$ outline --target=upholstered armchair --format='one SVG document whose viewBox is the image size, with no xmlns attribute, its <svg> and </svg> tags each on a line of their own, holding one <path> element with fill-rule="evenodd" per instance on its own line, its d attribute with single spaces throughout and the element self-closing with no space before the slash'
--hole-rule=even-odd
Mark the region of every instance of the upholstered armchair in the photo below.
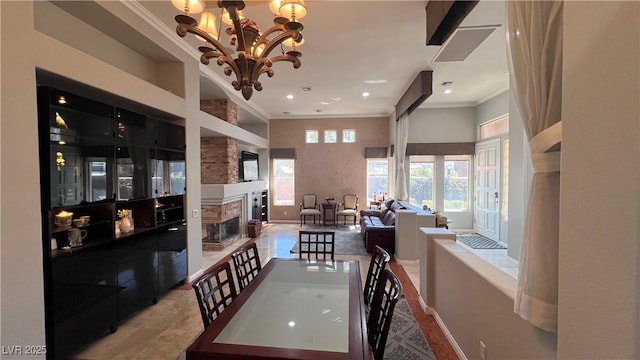
<svg viewBox="0 0 640 360">
<path fill-rule="evenodd" d="M 343 196 L 343 203 L 338 205 L 338 210 L 336 214 L 338 221 L 341 216 L 343 217 L 343 224 L 346 224 L 346 217 L 353 217 L 353 224 L 356 225 L 356 220 L 358 212 L 358 196 L 354 194 L 347 194 Z"/>
<path fill-rule="evenodd" d="M 320 209 L 320 205 L 317 201 L 317 196 L 314 194 L 302 194 L 302 201 L 300 204 L 300 221 L 301 225 L 306 222 L 306 216 L 312 216 L 315 225 L 316 223 L 316 217 L 318 218 L 318 222 L 320 221 L 320 217 L 321 213 Z"/>
</svg>

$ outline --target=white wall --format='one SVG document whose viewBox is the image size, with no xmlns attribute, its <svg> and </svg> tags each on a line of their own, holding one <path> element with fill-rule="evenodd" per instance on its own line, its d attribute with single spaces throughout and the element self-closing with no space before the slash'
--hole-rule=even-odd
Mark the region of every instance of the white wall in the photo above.
<svg viewBox="0 0 640 360">
<path fill-rule="evenodd" d="M 3 170 L 0 179 L 1 203 L 0 254 L 1 312 L 2 330 L 0 342 L 3 346 L 45 345 L 42 241 L 41 237 L 39 163 L 37 127 L 35 72 L 33 60 L 36 56 L 31 37 L 33 25 L 33 7 L 31 2 L 11 2 L 1 1 L 0 6 L 0 41 L 2 48 L 0 55 L 1 74 L 0 93 L 3 102 L 0 111 L 0 125 L 2 129 L 0 140 L 1 155 L 0 166 Z M 45 358 L 34 356 L 30 358 Z"/>
<path fill-rule="evenodd" d="M 509 90 L 505 90 L 505 91 L 495 96 L 476 106 L 475 111 L 476 126 L 477 126 L 488 121 L 497 119 L 505 115 L 508 115 L 509 107 L 509 103 L 510 97 Z"/>
<path fill-rule="evenodd" d="M 408 143 L 437 143 L 460 142 L 474 142 L 476 139 L 476 129 L 474 111 L 474 107 L 466 107 L 462 108 L 417 108 L 410 116 L 410 127 Z"/>
<path fill-rule="evenodd" d="M 563 130 L 560 225 L 558 358 L 570 359 L 638 359 L 640 355 L 639 276 L 640 160 L 640 2 L 572 2 L 564 2 Z"/>
</svg>

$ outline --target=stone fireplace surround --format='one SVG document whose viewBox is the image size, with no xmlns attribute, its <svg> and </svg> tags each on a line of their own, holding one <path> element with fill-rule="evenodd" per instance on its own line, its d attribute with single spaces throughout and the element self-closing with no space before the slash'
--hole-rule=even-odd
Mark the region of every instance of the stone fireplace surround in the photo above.
<svg viewBox="0 0 640 360">
<path fill-rule="evenodd" d="M 238 141 L 230 137 L 220 136 L 222 137 L 201 137 L 201 175 L 202 197 L 201 202 L 203 249 L 220 250 L 247 236 L 247 223 L 251 218 L 252 194 L 256 191 L 261 191 L 267 188 L 266 181 L 238 182 Z M 228 100 L 207 99 L 201 101 L 200 106 L 201 110 L 229 123 L 237 126 L 237 105 Z M 227 226 L 229 221 L 237 221 L 238 226 Z M 225 233 L 233 228 L 238 230 L 233 234 Z"/>
<path fill-rule="evenodd" d="M 247 223 L 251 218 L 251 212 L 252 196 L 254 192 L 264 190 L 268 187 L 266 181 L 258 180 L 260 181 L 245 182 L 234 184 L 201 184 L 202 198 L 202 225 L 203 249 L 220 250 L 247 236 Z M 206 227 L 211 224 L 219 224 L 235 217 L 239 217 L 238 234 L 229 238 L 225 241 L 221 243 L 210 243 L 203 239 L 209 235 Z"/>
</svg>

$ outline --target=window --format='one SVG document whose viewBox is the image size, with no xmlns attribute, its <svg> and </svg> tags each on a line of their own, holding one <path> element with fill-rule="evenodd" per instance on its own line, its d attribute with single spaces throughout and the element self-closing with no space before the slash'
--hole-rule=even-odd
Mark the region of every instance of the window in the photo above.
<svg viewBox="0 0 640 360">
<path fill-rule="evenodd" d="M 274 206 L 293 206 L 295 203 L 295 160 L 291 159 L 273 159 L 274 175 L 274 182 L 273 186 L 274 192 Z"/>
<path fill-rule="evenodd" d="M 134 166 L 128 158 L 123 160 L 118 160 L 117 167 L 117 200 L 128 200 L 134 198 L 134 186 L 133 182 Z"/>
<path fill-rule="evenodd" d="M 345 143 L 355 143 L 356 139 L 356 133 L 355 129 L 344 129 L 342 133 L 342 142 Z"/>
<path fill-rule="evenodd" d="M 164 167 L 166 163 L 162 160 L 151 160 L 152 184 L 152 192 L 153 196 L 164 196 L 165 188 L 164 178 L 165 169 Z"/>
<path fill-rule="evenodd" d="M 305 139 L 306 143 L 318 143 L 319 141 L 319 135 L 318 130 L 306 130 L 306 135 Z"/>
<path fill-rule="evenodd" d="M 412 156 L 410 160 L 410 169 L 409 202 L 420 207 L 427 206 L 432 209 L 435 209 L 434 194 L 434 157 L 430 156 Z"/>
<path fill-rule="evenodd" d="M 445 156 L 444 167 L 444 211 L 469 211 L 469 169 L 470 163 L 469 156 Z"/>
<path fill-rule="evenodd" d="M 89 161 L 88 164 L 90 170 L 89 185 L 89 197 L 88 202 L 103 200 L 107 198 L 106 180 L 107 178 L 107 164 L 105 159 L 101 161 Z"/>
<path fill-rule="evenodd" d="M 337 131 L 335 130 L 325 130 L 324 133 L 324 142 L 327 143 L 337 143 Z"/>
<path fill-rule="evenodd" d="M 181 194 L 185 194 L 186 182 L 186 168 L 185 161 L 177 161 L 173 162 L 169 162 L 170 189 L 169 190 L 172 195 Z"/>
<path fill-rule="evenodd" d="M 509 116 L 503 117 L 480 125 L 479 129 L 480 139 L 481 140 L 499 136 L 504 134 L 508 134 L 509 130 Z"/>
<path fill-rule="evenodd" d="M 383 194 L 388 192 L 388 159 L 367 159 L 367 195 L 368 201 L 373 201 L 373 194 Z"/>
</svg>

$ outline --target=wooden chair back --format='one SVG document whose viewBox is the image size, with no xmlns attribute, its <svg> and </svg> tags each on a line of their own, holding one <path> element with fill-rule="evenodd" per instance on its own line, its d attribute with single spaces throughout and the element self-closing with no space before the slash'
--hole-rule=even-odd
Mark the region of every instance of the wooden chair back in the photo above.
<svg viewBox="0 0 640 360">
<path fill-rule="evenodd" d="M 236 287 L 235 287 L 229 262 L 226 262 L 201 276 L 192 286 L 196 294 L 197 299 L 203 322 L 205 328 L 209 326 L 231 303 L 237 297 Z"/>
<path fill-rule="evenodd" d="M 390 260 L 390 254 L 382 248 L 380 246 L 376 245 L 373 253 L 371 259 L 365 283 L 363 295 L 364 295 L 364 301 L 366 305 L 370 305 L 373 298 L 380 275 L 383 271 L 387 265 Z"/>
<path fill-rule="evenodd" d="M 258 251 L 255 242 L 254 242 L 249 245 L 243 246 L 231 255 L 234 265 L 240 292 L 246 288 L 249 284 L 258 274 L 262 268 Z"/>
<path fill-rule="evenodd" d="M 334 261 L 335 236 L 335 231 L 309 231 L 301 230 L 299 233 L 299 258 L 303 258 L 320 260 L 327 260 L 327 257 Z"/>
<path fill-rule="evenodd" d="M 374 360 L 383 360 L 384 353 L 389 330 L 396 304 L 402 294 L 402 286 L 398 278 L 389 269 L 385 269 L 380 275 L 373 299 L 370 305 L 369 313 L 367 321 L 368 337 L 368 341 L 374 356 Z"/>
</svg>

